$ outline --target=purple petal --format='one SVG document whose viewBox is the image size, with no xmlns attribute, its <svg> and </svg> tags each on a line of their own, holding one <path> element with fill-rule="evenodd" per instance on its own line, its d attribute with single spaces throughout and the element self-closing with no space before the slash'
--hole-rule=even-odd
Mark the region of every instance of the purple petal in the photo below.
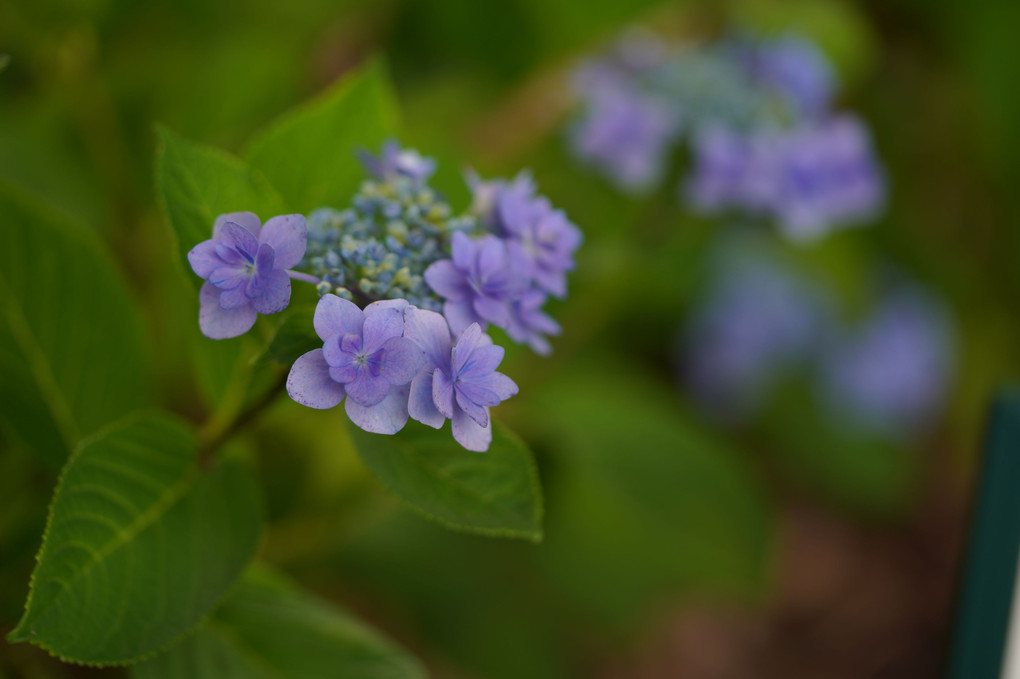
<svg viewBox="0 0 1020 679">
<path fill-rule="evenodd" d="M 305 217 L 299 214 L 292 214 L 270 218 L 263 227 L 259 239 L 261 243 L 270 245 L 275 250 L 276 258 L 276 267 L 282 269 L 289 269 L 297 265 L 304 256 L 307 244 L 307 229 Z"/>
<path fill-rule="evenodd" d="M 470 270 L 474 262 L 476 252 L 475 245 L 471 239 L 460 230 L 454 233 L 451 244 L 451 248 L 452 260 L 456 267 L 464 271 Z"/>
<path fill-rule="evenodd" d="M 486 427 L 481 426 L 459 407 L 455 412 L 452 421 L 452 432 L 455 440 L 468 450 L 476 452 L 485 452 L 491 443 L 492 435 L 491 423 Z"/>
<path fill-rule="evenodd" d="M 567 292 L 566 285 L 566 278 L 564 273 L 559 271 L 549 271 L 536 268 L 534 275 L 536 281 L 542 289 L 559 298 L 565 297 Z"/>
<path fill-rule="evenodd" d="M 459 375 L 470 358 L 472 353 L 479 345 L 480 340 L 483 335 L 479 326 L 477 323 L 472 323 L 458 338 L 456 343 L 452 351 L 452 366 L 454 375 Z"/>
<path fill-rule="evenodd" d="M 517 394 L 519 389 L 514 381 L 502 373 L 494 372 L 480 379 L 464 380 L 458 381 L 458 388 L 463 388 L 465 393 L 477 403 L 484 405 L 495 405 Z M 496 403 L 488 403 L 481 399 L 487 398 L 481 392 L 475 393 L 475 388 L 484 390 L 491 393 L 498 399 Z"/>
<path fill-rule="evenodd" d="M 440 413 L 449 419 L 452 415 L 454 410 L 454 391 L 453 386 L 448 377 L 444 372 L 437 370 L 433 372 L 432 389 L 433 402 Z"/>
<path fill-rule="evenodd" d="M 339 367 L 354 359 L 342 350 L 342 338 L 345 336 L 341 334 L 334 334 L 325 341 L 323 346 L 324 356 L 325 360 L 332 366 Z"/>
<path fill-rule="evenodd" d="M 227 265 L 223 265 L 213 270 L 208 279 L 210 283 L 223 290 L 231 290 L 240 287 L 244 287 L 252 276 L 245 266 Z"/>
<path fill-rule="evenodd" d="M 410 417 L 436 429 L 440 428 L 446 419 L 436 407 L 433 397 L 433 373 L 423 372 L 414 377 L 410 385 L 408 408 Z"/>
<path fill-rule="evenodd" d="M 220 306 L 227 310 L 236 309 L 250 304 L 252 300 L 246 293 L 246 286 L 242 285 L 232 289 L 223 291 L 220 297 Z"/>
<path fill-rule="evenodd" d="M 484 320 L 477 317 L 471 303 L 466 301 L 461 302 L 447 301 L 443 307 L 444 315 L 448 323 L 451 332 L 456 335 L 462 332 L 473 323 L 484 323 Z"/>
<path fill-rule="evenodd" d="M 423 349 L 431 366 L 449 372 L 451 352 L 452 348 L 449 327 L 442 315 L 431 311 L 411 307 L 405 312 L 404 331 L 404 336 L 410 339 Z"/>
<path fill-rule="evenodd" d="M 465 406 L 465 403 L 477 404 L 479 406 L 486 406 L 490 407 L 498 405 L 501 401 L 498 394 L 482 385 L 459 380 L 455 388 L 458 404 L 470 413 L 470 409 Z"/>
<path fill-rule="evenodd" d="M 308 407 L 319 409 L 333 408 L 343 400 L 345 393 L 344 386 L 331 379 L 329 375 L 329 366 L 324 359 L 321 348 L 302 354 L 294 363 L 288 376 L 286 385 L 288 393 L 293 400 Z"/>
<path fill-rule="evenodd" d="M 505 348 L 495 345 L 477 347 L 471 354 L 457 374 L 460 379 L 472 380 L 474 378 L 483 378 L 491 374 L 499 366 L 505 355 Z"/>
<path fill-rule="evenodd" d="M 349 400 L 353 399 L 363 406 L 372 406 L 381 402 L 389 393 L 391 386 L 387 380 L 379 376 L 374 376 L 367 370 L 359 370 L 354 380 L 346 383 L 345 388 Z M 331 368 L 331 375 L 337 369 Z"/>
<path fill-rule="evenodd" d="M 317 304 L 313 319 L 313 325 L 316 333 L 324 342 L 334 335 L 339 334 L 353 334 L 361 337 L 364 320 L 364 313 L 353 303 L 332 294 L 323 295 Z"/>
<path fill-rule="evenodd" d="M 394 308 L 386 308 L 365 317 L 362 333 L 362 351 L 369 355 L 375 354 L 390 338 L 402 337 L 404 324 L 402 314 Z"/>
<path fill-rule="evenodd" d="M 259 236 L 261 228 L 261 223 L 258 217 L 254 213 L 248 212 L 235 212 L 220 215 L 216 218 L 213 228 L 213 238 L 218 239 L 221 234 L 223 226 L 226 222 L 231 222 L 239 225 L 257 237 Z"/>
<path fill-rule="evenodd" d="M 510 310 L 507 302 L 493 298 L 487 295 L 476 295 L 472 301 L 472 306 L 476 314 L 482 319 L 499 327 L 504 327 L 509 325 L 510 317 Z"/>
<path fill-rule="evenodd" d="M 395 309 L 403 315 L 410 305 L 405 299 L 392 299 L 390 300 L 382 300 L 371 303 L 363 310 L 366 317 L 381 310 L 388 309 Z"/>
<path fill-rule="evenodd" d="M 432 264 L 424 271 L 423 278 L 430 288 L 442 297 L 454 300 L 460 300 L 468 298 L 471 292 L 464 273 L 450 260 L 440 260 Z"/>
<path fill-rule="evenodd" d="M 222 227 L 220 239 L 221 244 L 252 256 L 258 251 L 259 247 L 257 237 L 248 230 L 241 226 L 233 222 L 227 221 Z"/>
<path fill-rule="evenodd" d="M 408 338 L 400 337 L 394 337 L 386 342 L 383 348 L 384 355 L 380 373 L 390 384 L 396 386 L 408 384 L 422 369 L 426 363 L 425 353 L 417 344 Z"/>
<path fill-rule="evenodd" d="M 256 263 L 256 271 L 261 275 L 265 275 L 272 271 L 275 267 L 275 251 L 271 245 L 263 243 L 258 248 L 255 259 Z"/>
<path fill-rule="evenodd" d="M 203 334 L 210 339 L 224 339 L 240 336 L 249 330 L 254 324 L 257 317 L 256 311 L 249 305 L 229 310 L 221 308 L 220 297 L 221 291 L 209 283 L 205 283 L 201 288 L 199 298 L 200 302 L 199 325 Z"/>
<path fill-rule="evenodd" d="M 274 269 L 266 276 L 260 276 L 260 292 L 251 302 L 257 312 L 264 314 L 276 313 L 286 308 L 289 304 L 291 292 L 291 282 L 284 270 Z"/>
<path fill-rule="evenodd" d="M 507 265 L 507 251 L 506 246 L 502 240 L 493 236 L 486 236 L 478 241 L 478 271 L 480 277 L 485 278 L 506 267 Z"/>
<path fill-rule="evenodd" d="M 383 400 L 372 406 L 364 406 L 349 397 L 345 404 L 345 409 L 352 422 L 364 431 L 373 433 L 391 435 L 396 433 L 404 427 L 408 419 L 408 400 L 409 386 L 391 388 Z"/>
<path fill-rule="evenodd" d="M 454 390 L 457 406 L 466 413 L 481 426 L 484 427 L 488 425 L 488 413 L 484 407 L 467 396 L 461 389 L 461 385 L 458 383 Z"/>
<path fill-rule="evenodd" d="M 188 253 L 187 258 L 194 272 L 200 277 L 204 279 L 208 279 L 214 269 L 220 267 L 223 263 L 217 255 L 215 251 L 218 244 L 217 240 L 207 240 L 197 245 Z"/>
</svg>

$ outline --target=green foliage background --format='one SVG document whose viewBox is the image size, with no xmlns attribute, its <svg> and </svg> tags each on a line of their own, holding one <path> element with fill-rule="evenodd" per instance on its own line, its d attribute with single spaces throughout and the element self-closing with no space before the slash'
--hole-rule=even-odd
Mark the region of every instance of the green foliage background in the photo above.
<svg viewBox="0 0 1020 679">
<path fill-rule="evenodd" d="M 862 522 L 895 525 L 911 515 L 936 463 L 967 487 L 990 393 L 1020 372 L 1020 239 L 1014 187 L 1020 176 L 1020 96 L 1006 68 L 1020 56 L 1006 32 L 1020 17 L 1009 3 L 732 0 L 728 3 L 565 0 L 332 2 L 76 0 L 13 0 L 0 7 L 0 139 L 0 632 L 37 645 L 0 643 L 0 677 L 54 677 L 96 674 L 171 677 L 358 676 L 562 677 L 583 674 L 602 657 L 637 642 L 656 613 L 694 598 L 758 605 L 770 598 L 778 562 L 777 515 L 788 497 L 807 498 Z M 568 115 L 560 83 L 573 60 L 636 20 L 682 35 L 712 35 L 730 22 L 763 31 L 800 30 L 816 38 L 838 64 L 846 102 L 872 123 L 894 192 L 888 215 L 873 229 L 841 233 L 809 249 L 774 246 L 792 265 L 824 277 L 851 317 L 867 304 L 869 274 L 890 260 L 950 300 L 960 333 L 958 376 L 945 418 L 926 440 L 902 447 L 826 427 L 811 400 L 792 384 L 766 416 L 737 432 L 703 419 L 675 384 L 670 357 L 677 328 L 695 295 L 714 226 L 676 210 L 671 190 L 644 202 L 625 199 L 569 160 L 559 130 Z M 341 412 L 314 412 L 273 396 L 286 359 L 304 349 L 298 328 L 315 296 L 295 299 L 289 318 L 266 319 L 246 338 L 211 343 L 197 332 L 196 278 L 182 265 L 184 252 L 206 236 L 216 213 L 247 208 L 266 215 L 344 203 L 361 177 L 351 152 L 395 134 L 441 161 L 436 183 L 457 206 L 468 200 L 459 171 L 468 164 L 489 175 L 531 167 L 543 191 L 586 232 L 569 298 L 554 310 L 566 330 L 550 360 L 511 347 L 504 367 L 522 393 L 497 411 L 504 421 L 490 458 L 466 458 L 415 428 L 388 442 L 347 427 Z M 62 664 L 39 647 L 80 663 L 134 665 L 93 670 Z M 465 486 L 462 495 L 431 483 L 436 477 Z"/>
</svg>

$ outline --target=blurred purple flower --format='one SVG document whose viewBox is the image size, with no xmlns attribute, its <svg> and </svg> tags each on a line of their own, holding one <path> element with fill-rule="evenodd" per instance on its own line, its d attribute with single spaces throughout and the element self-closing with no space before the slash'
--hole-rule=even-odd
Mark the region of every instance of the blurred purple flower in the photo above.
<svg viewBox="0 0 1020 679">
<path fill-rule="evenodd" d="M 680 128 L 678 116 L 672 107 L 631 87 L 598 86 L 583 94 L 587 99 L 585 114 L 573 130 L 571 141 L 574 153 L 581 160 L 601 169 L 621 190 L 632 193 L 640 193 L 652 189 L 661 180 L 671 145 Z"/>
<path fill-rule="evenodd" d="M 318 301 L 313 320 L 314 329 L 324 344 L 323 348 L 310 351 L 297 359 L 288 377 L 287 388 L 292 399 L 309 407 L 323 409 L 335 407 L 346 397 L 345 408 L 350 419 L 359 427 L 373 433 L 394 434 L 406 424 L 409 384 L 426 363 L 424 353 L 417 344 L 404 336 L 404 316 L 408 306 L 405 300 L 389 300 L 371 304 L 363 311 L 351 302 L 327 293 Z"/>
<path fill-rule="evenodd" d="M 953 346 L 951 324 L 947 311 L 934 299 L 916 290 L 899 290 L 881 303 L 875 313 L 857 331 L 841 333 L 831 338 L 823 356 L 820 388 L 825 402 L 835 418 L 892 434 L 904 434 L 924 426 L 936 415 L 948 392 L 953 368 Z"/>
<path fill-rule="evenodd" d="M 411 382 L 408 408 L 411 418 L 437 429 L 450 418 L 454 439 L 468 450 L 483 452 L 488 449 L 493 435 L 488 409 L 518 393 L 517 385 L 509 378 L 496 370 L 504 356 L 504 349 L 494 344 L 481 330 L 478 324 L 472 323 L 460 335 L 456 344 L 451 346 L 451 336 L 446 320 L 437 313 L 410 307 L 406 313 L 406 336 L 418 344 L 427 357 L 426 366 Z"/>
<path fill-rule="evenodd" d="M 544 335 L 559 335 L 562 328 L 548 315 L 541 310 L 547 299 L 544 293 L 534 288 L 524 293 L 522 297 L 511 302 L 510 323 L 506 329 L 509 336 L 518 343 L 526 343 L 539 355 L 548 356 L 551 352 L 551 345 Z"/>
<path fill-rule="evenodd" d="M 474 322 L 484 327 L 489 323 L 505 328 L 510 324 L 510 303 L 524 292 L 530 280 L 530 266 L 522 249 L 511 247 L 502 239 L 489 235 L 474 241 L 460 231 L 453 235 L 451 250 L 452 258 L 433 263 L 424 271 L 424 279 L 431 289 L 446 300 L 443 309 L 451 329 L 458 335 Z"/>
<path fill-rule="evenodd" d="M 366 151 L 360 151 L 358 155 L 366 170 L 378 180 L 386 181 L 404 177 L 416 183 L 423 183 L 433 174 L 436 168 L 435 160 L 421 156 L 418 151 L 411 149 L 403 149 L 397 141 L 391 140 L 385 143 L 381 152 L 378 157 Z"/>
<path fill-rule="evenodd" d="M 715 278 L 706 296 L 694 311 L 686 332 L 685 377 L 696 394 L 709 405 L 725 413 L 739 416 L 755 406 L 775 380 L 786 370 L 809 357 L 821 327 L 822 305 L 806 283 L 768 259 L 725 251 L 717 263 Z"/>
<path fill-rule="evenodd" d="M 811 42 L 795 35 L 788 35 L 773 41 L 760 43 L 751 48 L 746 57 L 746 62 L 752 78 L 760 84 L 783 95 L 790 104 L 794 114 L 800 117 L 817 118 L 826 114 L 830 107 L 837 84 L 835 71 L 823 53 Z"/>
<path fill-rule="evenodd" d="M 258 313 L 271 314 L 283 310 L 289 303 L 291 286 L 287 270 L 301 262 L 306 246 L 306 221 L 300 214 L 273 217 L 262 226 L 258 217 L 249 211 L 219 215 L 213 227 L 213 238 L 198 244 L 188 254 L 188 260 L 195 273 L 207 281 L 201 289 L 199 323 L 202 333 L 212 339 L 226 339 L 244 334 L 253 326 Z"/>
</svg>

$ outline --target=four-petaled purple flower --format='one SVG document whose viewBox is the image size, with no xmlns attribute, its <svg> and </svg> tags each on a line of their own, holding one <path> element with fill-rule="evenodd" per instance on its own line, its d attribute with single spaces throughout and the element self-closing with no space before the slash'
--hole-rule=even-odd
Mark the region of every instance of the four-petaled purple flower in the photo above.
<svg viewBox="0 0 1020 679">
<path fill-rule="evenodd" d="M 453 236 L 451 249 L 452 259 L 441 260 L 430 265 L 424 272 L 424 280 L 436 293 L 445 298 L 444 313 L 454 334 L 459 334 L 474 322 L 484 327 L 489 323 L 506 328 L 510 322 L 510 303 L 522 295 L 530 281 L 529 268 L 523 249 L 509 247 L 506 241 L 491 235 L 475 240 L 458 231 Z"/>
<path fill-rule="evenodd" d="M 371 304 L 363 311 L 351 302 L 331 294 L 321 297 L 313 318 L 314 329 L 324 343 L 323 348 L 308 352 L 297 359 L 288 377 L 287 388 L 292 399 L 309 407 L 323 409 L 335 407 L 346 397 L 345 410 L 352 421 L 365 431 L 391 435 L 403 428 L 408 418 L 408 385 L 425 364 L 424 352 L 416 343 L 405 337 L 405 311 L 409 308 L 405 300 L 388 300 Z"/>
<path fill-rule="evenodd" d="M 188 254 L 188 260 L 196 274 L 207 281 L 201 289 L 199 323 L 202 333 L 212 339 L 226 339 L 244 334 L 253 326 L 258 313 L 271 314 L 283 310 L 289 302 L 292 287 L 286 269 L 296 266 L 304 256 L 306 245 L 306 223 L 304 217 L 296 214 L 273 217 L 263 226 L 257 216 L 248 211 L 222 215 L 216 219 L 213 229 L 213 238 L 198 244 Z"/>
<path fill-rule="evenodd" d="M 446 419 L 450 419 L 454 439 L 467 449 L 479 452 L 487 450 L 492 438 L 492 429 L 488 409 L 518 393 L 517 385 L 508 377 L 496 371 L 504 356 L 504 349 L 494 344 L 481 330 L 478 324 L 472 323 L 461 333 L 455 345 L 451 343 L 449 327 L 445 319 L 435 312 L 409 307 L 406 312 L 405 336 L 418 344 L 427 357 L 426 368 L 411 381 L 408 410 L 412 418 L 434 428 L 440 428 Z"/>
<path fill-rule="evenodd" d="M 386 142 L 378 157 L 366 151 L 359 152 L 359 158 L 365 167 L 377 180 L 386 181 L 403 177 L 417 183 L 423 183 L 433 174 L 436 168 L 435 160 L 421 156 L 418 151 L 411 149 L 404 149 L 394 139 Z"/>
</svg>

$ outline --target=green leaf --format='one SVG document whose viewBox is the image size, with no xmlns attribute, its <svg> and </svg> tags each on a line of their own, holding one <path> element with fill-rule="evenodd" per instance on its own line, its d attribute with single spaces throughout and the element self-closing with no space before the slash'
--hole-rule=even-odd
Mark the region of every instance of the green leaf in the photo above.
<svg viewBox="0 0 1020 679">
<path fill-rule="evenodd" d="M 24 616 L 8 639 L 13 642 L 29 641 L 68 661 L 99 665 L 134 662 L 173 642 L 205 616 L 242 572 L 255 552 L 260 532 L 260 504 L 254 482 L 243 465 L 228 457 L 208 471 L 198 465 L 196 440 L 189 428 L 166 415 L 147 412 L 122 421 L 85 442 L 68 462 L 55 493 Z"/>
<path fill-rule="evenodd" d="M 287 310 L 287 316 L 278 329 L 272 341 L 263 354 L 257 359 L 258 363 L 276 362 L 291 365 L 297 358 L 311 350 L 322 348 L 323 342 L 316 334 L 313 326 L 314 306 L 306 305 Z"/>
<path fill-rule="evenodd" d="M 493 441 L 487 453 L 468 452 L 454 441 L 448 429 L 435 430 L 413 421 L 396 436 L 373 435 L 352 427 L 352 438 L 363 461 L 382 483 L 416 511 L 453 529 L 493 536 L 525 538 L 537 542 L 542 539 L 542 501 L 540 485 L 531 452 L 519 438 L 497 422 L 493 422 Z"/>
<path fill-rule="evenodd" d="M 276 191 L 259 173 L 252 170 L 241 160 L 221 150 L 192 143 L 162 127 L 158 127 L 157 180 L 162 206 L 176 236 L 181 262 L 189 277 L 198 285 L 202 281 L 191 273 L 186 257 L 189 250 L 200 242 L 211 238 L 214 221 L 221 214 L 239 211 L 253 211 L 264 221 L 283 212 L 282 202 Z"/>
<path fill-rule="evenodd" d="M 274 573 L 263 568 L 253 567 L 209 619 L 200 624 L 195 633 L 162 655 L 134 667 L 132 673 L 135 679 L 322 679 L 338 677 L 365 679 L 411 679 L 425 676 L 424 670 L 415 659 L 345 612 L 300 590 Z"/>
<path fill-rule="evenodd" d="M 246 155 L 250 165 L 267 177 L 285 199 L 288 209 L 306 214 L 319 207 L 330 206 L 341 208 L 347 205 L 367 175 L 355 156 L 359 149 L 378 150 L 383 141 L 397 134 L 397 108 L 391 86 L 380 63 L 373 62 L 339 81 L 318 98 L 284 116 L 252 142 Z"/>
<path fill-rule="evenodd" d="M 90 434 L 128 412 L 152 403 L 151 366 L 141 316 L 114 264 L 92 232 L 9 187 L 0 184 L 0 310 L 0 419 L 27 444 L 56 466 L 62 465 L 81 437 Z"/>
</svg>

